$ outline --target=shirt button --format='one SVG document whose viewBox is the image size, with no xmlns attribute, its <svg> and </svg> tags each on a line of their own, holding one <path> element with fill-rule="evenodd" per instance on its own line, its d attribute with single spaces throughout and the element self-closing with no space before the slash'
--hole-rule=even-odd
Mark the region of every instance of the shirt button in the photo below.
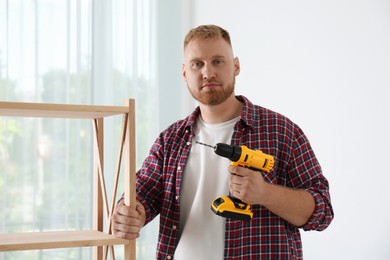
<svg viewBox="0 0 390 260">
<path fill-rule="evenodd" d="M 190 144 L 191 146 L 191 142 L 190 142 L 185 143 L 189 146 Z"/>
<path fill-rule="evenodd" d="M 167 257 L 168 260 L 172 259 L 172 258 L 169 254 Z"/>
<path fill-rule="evenodd" d="M 179 200 L 179 196 L 174 197 L 177 199 L 175 200 Z"/>
<path fill-rule="evenodd" d="M 177 226 L 175 224 L 173 227 L 173 230 L 176 230 L 177 228 Z"/>
<path fill-rule="evenodd" d="M 182 169 L 181 166 L 178 166 L 177 170 L 178 169 L 180 171 Z"/>
</svg>

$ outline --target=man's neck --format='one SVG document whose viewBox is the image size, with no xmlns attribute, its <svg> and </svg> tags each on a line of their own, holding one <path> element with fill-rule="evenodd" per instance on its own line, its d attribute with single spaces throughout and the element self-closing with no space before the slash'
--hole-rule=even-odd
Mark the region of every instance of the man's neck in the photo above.
<svg viewBox="0 0 390 260">
<path fill-rule="evenodd" d="M 218 105 L 211 106 L 207 105 L 200 104 L 201 115 L 202 119 L 205 123 L 212 124 L 222 123 L 233 119 L 237 117 L 241 114 L 242 108 L 242 103 L 236 99 L 235 95 L 231 95 L 226 101 Z"/>
</svg>

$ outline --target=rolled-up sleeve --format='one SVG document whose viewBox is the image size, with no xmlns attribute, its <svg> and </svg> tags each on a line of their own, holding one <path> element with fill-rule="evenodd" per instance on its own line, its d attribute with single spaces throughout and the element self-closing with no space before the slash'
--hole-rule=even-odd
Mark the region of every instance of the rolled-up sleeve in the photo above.
<svg viewBox="0 0 390 260">
<path fill-rule="evenodd" d="M 330 197 L 328 190 L 316 191 L 312 189 L 306 190 L 313 196 L 315 203 L 315 208 L 313 213 L 306 224 L 301 228 L 306 231 L 313 230 L 321 231 L 325 229 L 329 226 L 332 221 L 334 216 L 333 209 L 331 204 Z"/>
<path fill-rule="evenodd" d="M 315 155 L 307 138 L 301 129 L 296 125 L 294 136 L 292 157 L 290 158 L 289 167 L 288 165 L 291 183 L 288 185 L 294 188 L 307 190 L 313 197 L 315 202 L 315 208 L 307 223 L 303 226 L 301 228 L 306 231 L 313 230 L 321 231 L 327 228 L 333 220 L 334 216 L 329 189 L 329 185 L 328 181 L 322 173 L 321 167 Z"/>
</svg>

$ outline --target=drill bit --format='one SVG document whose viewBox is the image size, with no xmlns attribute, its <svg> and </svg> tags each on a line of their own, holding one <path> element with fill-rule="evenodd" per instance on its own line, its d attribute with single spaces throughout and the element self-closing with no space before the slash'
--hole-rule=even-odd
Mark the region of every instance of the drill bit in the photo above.
<svg viewBox="0 0 390 260">
<path fill-rule="evenodd" d="M 204 143 L 197 141 L 196 142 L 196 143 L 209 147 L 213 149 L 217 148 L 215 147 L 217 146 L 214 146 Z"/>
</svg>

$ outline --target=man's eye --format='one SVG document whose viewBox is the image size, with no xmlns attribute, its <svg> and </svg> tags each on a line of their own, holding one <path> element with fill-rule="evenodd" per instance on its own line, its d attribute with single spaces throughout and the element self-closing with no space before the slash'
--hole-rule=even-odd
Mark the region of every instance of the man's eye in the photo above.
<svg viewBox="0 0 390 260">
<path fill-rule="evenodd" d="M 216 65 L 219 65 L 223 63 L 223 61 L 218 59 L 216 60 L 215 60 L 212 62 Z"/>
<path fill-rule="evenodd" d="M 203 66 L 203 62 L 197 61 L 199 62 L 196 62 L 192 63 L 192 68 L 194 69 L 198 69 L 202 67 Z"/>
</svg>

